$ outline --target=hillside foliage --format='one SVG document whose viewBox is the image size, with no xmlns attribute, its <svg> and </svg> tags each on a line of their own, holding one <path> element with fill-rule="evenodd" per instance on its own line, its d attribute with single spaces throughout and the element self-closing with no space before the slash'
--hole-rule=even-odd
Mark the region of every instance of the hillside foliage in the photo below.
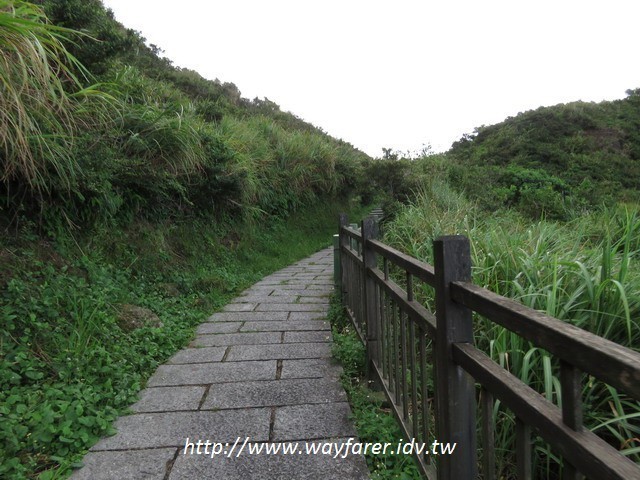
<svg viewBox="0 0 640 480">
<path fill-rule="evenodd" d="M 365 154 L 284 110 L 268 99 L 244 99 L 234 84 L 204 79 L 198 73 L 173 66 L 157 46 L 147 46 L 142 35 L 118 24 L 99 0 L 44 0 L 33 3 L 0 0 L 0 229 L 0 478 L 65 478 L 93 443 L 112 432 L 112 421 L 125 411 L 156 367 L 189 341 L 197 324 L 258 278 L 326 246 L 339 209 L 349 208 L 348 197 Z M 125 321 L 128 310 L 143 311 L 152 321 L 132 329 Z"/>
<path fill-rule="evenodd" d="M 118 24 L 98 0 L 44 0 L 37 5 L 4 0 L 0 9 L 5 26 L 4 71 L 9 88 L 0 131 L 5 153 L 0 160 L 0 195 L 6 208 L 5 219 L 37 218 L 46 225 L 63 217 L 74 223 L 85 225 L 97 220 L 116 219 L 127 221 L 134 217 L 160 218 L 201 213 L 250 217 L 268 214 L 283 216 L 322 197 L 341 195 L 355 182 L 354 165 L 367 156 L 346 143 L 333 138 L 266 99 L 246 100 L 233 84 L 207 80 L 195 72 L 173 66 L 157 46 L 147 46 L 141 35 Z"/>
<path fill-rule="evenodd" d="M 572 214 L 603 205 L 612 205 L 619 201 L 636 203 L 640 198 L 640 98 L 635 90 L 629 90 L 627 98 L 615 101 L 596 103 L 577 102 L 538 109 L 522 113 L 495 125 L 480 127 L 454 144 L 448 154 L 452 162 L 450 177 L 453 184 L 467 192 L 470 197 L 478 200 L 489 209 L 504 207 L 514 207 L 533 217 L 543 214 L 553 218 L 568 218 Z"/>
<path fill-rule="evenodd" d="M 158 46 L 148 45 L 140 33 L 120 25 L 99 0 L 0 0 L 0 301 L 0 477 L 52 479 L 67 475 L 86 450 L 101 436 L 111 432 L 111 421 L 124 412 L 155 367 L 188 341 L 196 324 L 252 281 L 327 244 L 339 209 L 363 210 L 362 205 L 384 205 L 386 241 L 429 262 L 431 240 L 439 234 L 468 233 L 474 245 L 474 279 L 493 290 L 635 349 L 639 338 L 640 282 L 635 268 L 639 254 L 640 128 L 640 90 L 629 90 L 627 98 L 598 104 L 578 102 L 525 112 L 496 125 L 479 127 L 442 154 L 403 155 L 386 148 L 377 160 L 295 116 L 267 98 L 247 100 L 233 83 L 206 79 L 194 71 L 174 66 Z M 558 404 L 560 400 L 553 369 L 544 353 L 481 321 L 476 340 L 492 357 Z M 592 410 L 589 427 L 637 460 L 640 407 L 603 384 L 590 383 L 584 394 Z M 162 323 L 128 331 L 119 322 L 122 307 L 129 304 L 151 309 Z M 513 418 L 500 410 L 501 472 L 509 476 Z M 537 442 L 536 463 L 543 465 L 546 446 Z"/>
</svg>

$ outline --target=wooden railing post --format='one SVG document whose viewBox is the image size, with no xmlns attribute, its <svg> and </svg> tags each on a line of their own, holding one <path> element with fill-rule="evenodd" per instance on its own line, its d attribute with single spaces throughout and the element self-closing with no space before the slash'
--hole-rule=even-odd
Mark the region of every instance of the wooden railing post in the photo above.
<svg viewBox="0 0 640 480">
<path fill-rule="evenodd" d="M 380 387 L 377 383 L 377 377 L 374 373 L 374 362 L 379 359 L 378 345 L 379 335 L 379 323 L 378 316 L 379 310 L 376 306 L 376 292 L 375 283 L 372 277 L 367 274 L 367 269 L 376 267 L 377 266 L 375 253 L 368 243 L 368 241 L 377 237 L 378 233 L 378 227 L 374 218 L 370 216 L 363 220 L 361 225 L 362 241 L 363 272 L 364 286 L 364 311 L 367 331 L 366 332 L 366 351 L 367 355 L 366 374 L 372 388 L 379 389 Z"/>
<path fill-rule="evenodd" d="M 346 283 L 345 278 L 346 272 L 346 268 L 345 264 L 346 256 L 340 254 L 340 264 L 339 268 L 341 277 L 339 282 L 341 286 L 339 292 L 342 299 L 344 305 L 346 301 Z M 347 246 L 349 240 L 347 236 L 343 235 L 341 231 L 341 228 L 348 225 L 349 223 L 347 214 L 341 213 L 339 216 L 339 230 L 338 228 L 339 236 L 339 247 L 340 251 Z"/>
<path fill-rule="evenodd" d="M 336 233 L 333 237 L 333 253 L 334 275 L 334 290 L 337 292 L 341 292 L 342 286 L 341 259 L 340 244 L 340 235 Z"/>
<path fill-rule="evenodd" d="M 452 343 L 473 343 L 472 311 L 452 301 L 450 295 L 450 283 L 456 281 L 471 281 L 471 265 L 469 240 L 463 236 L 445 236 L 434 240 L 434 262 L 436 290 L 436 320 L 437 326 L 435 359 L 437 422 L 437 441 L 441 442 L 457 443 L 452 455 L 442 455 L 438 457 L 438 480 L 468 480 L 477 478 L 476 453 L 476 440 L 475 393 L 474 380 L 460 367 L 456 365 L 452 358 Z"/>
</svg>

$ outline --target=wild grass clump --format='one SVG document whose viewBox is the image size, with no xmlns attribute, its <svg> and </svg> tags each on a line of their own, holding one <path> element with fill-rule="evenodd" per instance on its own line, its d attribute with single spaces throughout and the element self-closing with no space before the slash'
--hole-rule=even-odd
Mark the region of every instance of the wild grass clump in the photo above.
<svg viewBox="0 0 640 480">
<path fill-rule="evenodd" d="M 53 230 L 52 224 L 86 225 L 97 221 L 128 222 L 137 217 L 161 219 L 186 215 L 232 215 L 253 221 L 272 215 L 283 217 L 314 202 L 348 192 L 354 180 L 358 162 L 365 156 L 349 145 L 332 138 L 269 101 L 243 99 L 234 84 L 206 80 L 194 72 L 172 67 L 169 61 L 158 57 L 159 49 L 144 46 L 143 39 L 115 22 L 98 2 L 43 2 L 47 11 L 66 25 L 87 26 L 103 43 L 94 50 L 94 38 L 82 33 L 82 41 L 75 42 L 80 33 L 50 24 L 41 8 L 25 2 L 0 0 L 0 74 L 4 87 L 0 108 L 0 199 L 6 202 L 8 224 L 35 217 L 44 230 Z M 69 52 L 69 48 L 88 61 L 95 72 L 89 72 Z M 98 58 L 96 51 L 109 52 L 108 58 Z M 101 82 L 85 88 L 96 77 Z"/>
<path fill-rule="evenodd" d="M 48 189 L 49 177 L 55 176 L 62 185 L 69 188 L 78 168 L 70 152 L 71 139 L 77 131 L 82 118 L 81 98 L 97 93 L 92 89 L 83 89 L 77 74 L 88 73 L 65 48 L 63 42 L 72 37 L 77 37 L 78 33 L 49 23 L 40 7 L 23 1 L 1 0 L 0 5 L 0 75 L 2 94 L 0 98 L 0 181 L 6 184 L 11 181 L 18 180 L 39 191 Z"/>
<path fill-rule="evenodd" d="M 304 131 L 287 131 L 272 119 L 260 115 L 244 119 L 226 117 L 221 121 L 219 130 L 224 141 L 235 153 L 235 162 L 230 167 L 233 174 L 242 178 L 242 195 L 239 202 L 249 210 L 252 206 L 255 214 L 271 214 L 282 215 L 287 212 L 294 211 L 319 199 L 344 193 L 343 185 L 352 179 L 346 177 L 347 168 L 340 168 L 339 164 L 358 163 L 353 154 L 341 149 L 319 133 Z"/>
<path fill-rule="evenodd" d="M 432 242 L 438 235 L 463 234 L 471 240 L 473 282 L 499 294 L 513 298 L 526 305 L 637 351 L 640 341 L 640 211 L 636 206 L 625 206 L 589 214 L 566 223 L 541 220 L 532 223 L 514 211 L 498 211 L 491 215 L 481 212 L 444 183 L 436 180 L 419 192 L 411 204 L 401 210 L 394 221 L 385 226 L 385 241 L 397 248 L 433 264 Z M 476 345 L 502 366 L 557 405 L 562 404 L 558 361 L 531 343 L 480 316 L 475 316 L 474 323 Z M 585 425 L 635 461 L 640 461 L 640 403 L 589 376 L 583 382 Z M 495 408 L 496 449 L 505 454 L 496 460 L 502 475 L 507 475 L 514 463 L 511 455 L 514 438 L 514 418 L 498 404 Z M 540 478 L 557 473 L 561 462 L 545 443 L 536 442 L 536 467 Z M 433 307 L 432 292 L 427 287 L 421 293 L 423 301 Z"/>
</svg>

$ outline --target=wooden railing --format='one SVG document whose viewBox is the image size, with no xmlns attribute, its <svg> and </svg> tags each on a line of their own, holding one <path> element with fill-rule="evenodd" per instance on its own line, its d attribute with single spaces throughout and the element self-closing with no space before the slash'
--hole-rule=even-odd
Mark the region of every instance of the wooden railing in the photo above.
<svg viewBox="0 0 640 480">
<path fill-rule="evenodd" d="M 367 373 L 374 387 L 384 391 L 407 438 L 432 445 L 432 441 L 456 443 L 454 454 L 435 457 L 429 452 L 415 456 L 424 475 L 439 480 L 461 480 L 478 478 L 479 466 L 484 480 L 496 478 L 493 420 L 494 401 L 498 400 L 516 415 L 516 474 L 519 479 L 535 478 L 532 469 L 532 429 L 563 458 L 563 479 L 640 479 L 640 467 L 582 425 L 582 378 L 585 373 L 628 394 L 633 399 L 640 400 L 640 354 L 631 350 L 472 284 L 469 240 L 462 236 L 441 237 L 434 241 L 434 267 L 419 261 L 377 240 L 377 225 L 371 216 L 364 220 L 359 229 L 349 227 L 346 215 L 340 215 L 339 226 L 340 282 L 345 307 L 367 350 Z M 500 366 L 474 345 L 472 318 L 473 311 L 541 347 L 560 360 L 561 409 Z M 417 281 L 435 289 L 435 315 L 413 298 Z M 476 444 L 476 404 L 480 406 L 481 459 Z"/>
</svg>

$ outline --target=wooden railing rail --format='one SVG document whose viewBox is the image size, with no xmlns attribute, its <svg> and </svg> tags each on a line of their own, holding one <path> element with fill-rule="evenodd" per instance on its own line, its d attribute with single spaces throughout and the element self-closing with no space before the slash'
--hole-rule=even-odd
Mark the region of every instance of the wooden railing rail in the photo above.
<svg viewBox="0 0 640 480">
<path fill-rule="evenodd" d="M 434 243 L 434 267 L 376 240 L 377 226 L 373 218 L 364 219 L 359 230 L 349 227 L 346 215 L 340 215 L 339 246 L 342 296 L 347 312 L 366 347 L 368 376 L 374 386 L 384 391 L 407 438 L 430 444 L 434 441 L 456 443 L 454 454 L 435 457 L 429 453 L 415 456 L 424 475 L 439 480 L 476 479 L 480 468 L 483 480 L 496 479 L 493 420 L 494 401 L 498 400 L 516 416 L 516 478 L 534 479 L 532 469 L 532 431 L 544 439 L 564 461 L 563 478 L 625 479 L 640 478 L 640 467 L 583 426 L 582 377 L 586 373 L 640 401 L 640 353 L 636 352 L 472 284 L 469 240 L 461 236 L 440 237 Z M 473 311 L 508 329 L 559 359 L 562 407 L 558 407 L 503 368 L 473 345 Z M 433 288 L 435 293 L 435 314 L 414 298 L 416 281 Z M 479 406 L 482 459 L 477 458 L 476 406 Z"/>
<path fill-rule="evenodd" d="M 567 323 L 544 314 L 470 283 L 457 282 L 451 285 L 451 293 L 452 299 L 540 346 L 562 360 L 577 367 L 603 381 L 626 392 L 635 398 L 640 400 L 640 371 L 637 353 L 615 343 Z"/>
</svg>

